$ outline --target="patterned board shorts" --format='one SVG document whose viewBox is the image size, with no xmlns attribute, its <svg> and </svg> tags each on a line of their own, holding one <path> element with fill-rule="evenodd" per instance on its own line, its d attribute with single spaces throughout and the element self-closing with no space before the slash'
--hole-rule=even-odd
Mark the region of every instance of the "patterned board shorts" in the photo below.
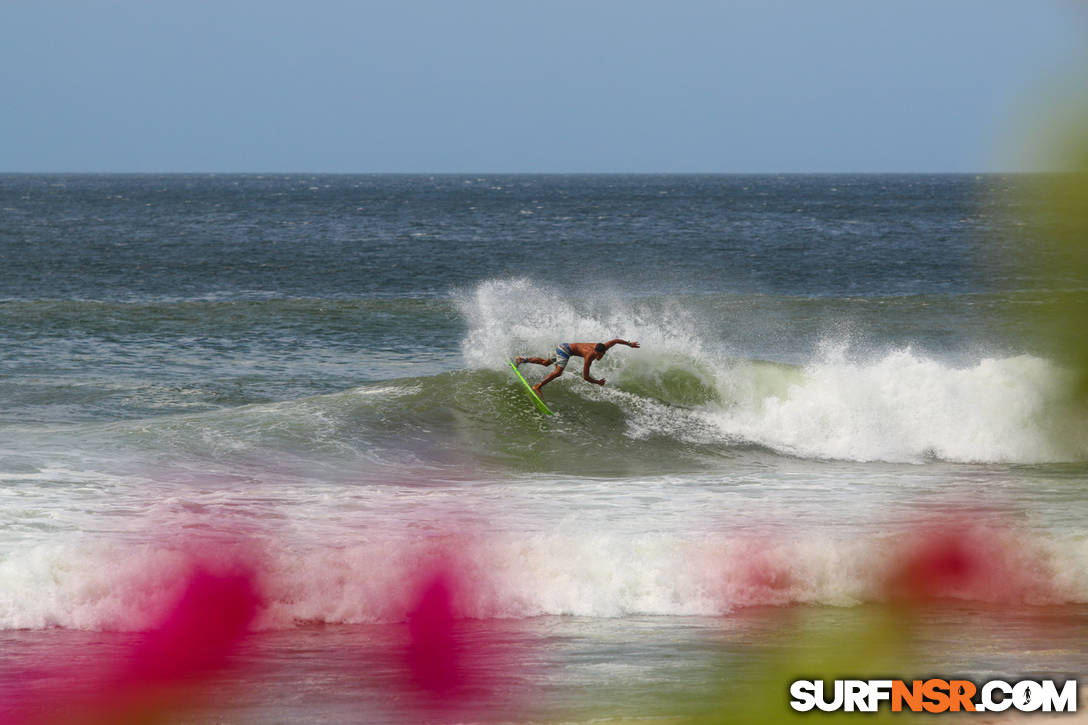
<svg viewBox="0 0 1088 725">
<path fill-rule="evenodd" d="M 556 347 L 552 357 L 555 364 L 561 369 L 565 369 L 571 355 L 571 349 L 569 343 L 561 343 Z"/>
</svg>

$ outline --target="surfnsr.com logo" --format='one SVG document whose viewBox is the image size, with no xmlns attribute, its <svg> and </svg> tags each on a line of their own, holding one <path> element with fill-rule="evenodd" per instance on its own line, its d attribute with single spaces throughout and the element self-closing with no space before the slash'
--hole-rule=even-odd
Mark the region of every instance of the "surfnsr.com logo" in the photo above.
<svg viewBox="0 0 1088 725">
<path fill-rule="evenodd" d="M 1077 684 L 1075 680 L 1067 680 L 1060 686 L 1053 680 L 1023 680 L 1013 683 L 994 679 L 978 685 L 969 680 L 932 678 L 925 680 L 865 680 L 857 679 L 835 680 L 831 684 L 821 680 L 795 680 L 790 687 L 790 706 L 795 711 L 806 712 L 816 709 L 827 712 L 876 712 L 884 705 L 894 712 L 934 713 L 955 712 L 1001 712 L 1012 708 L 1021 712 L 1077 712 Z"/>
</svg>

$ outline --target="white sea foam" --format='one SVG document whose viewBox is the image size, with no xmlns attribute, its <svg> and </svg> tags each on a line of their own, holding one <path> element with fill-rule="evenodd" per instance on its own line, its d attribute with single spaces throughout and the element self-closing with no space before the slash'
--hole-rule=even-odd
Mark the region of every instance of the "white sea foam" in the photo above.
<svg viewBox="0 0 1088 725">
<path fill-rule="evenodd" d="M 1084 460 L 1088 455 L 1085 421 L 1066 405 L 1067 374 L 1044 359 L 1025 355 L 999 359 L 990 357 L 960 368 L 905 350 L 896 350 L 868 362 L 851 360 L 841 351 L 825 355 L 803 369 L 799 381 L 789 384 L 785 391 L 707 413 L 705 417 L 724 433 L 799 456 L 865 461 L 919 461 L 929 458 L 966 462 L 1006 462 L 1033 463 Z"/>
<path fill-rule="evenodd" d="M 253 547 L 216 546 L 213 567 L 245 559 L 254 563 L 261 605 L 257 629 L 284 629 L 308 622 L 347 623 L 397 622 L 406 618 L 422 580 L 437 561 L 451 565 L 461 583 L 454 604 L 458 616 L 474 618 L 524 618 L 551 614 L 609 618 L 632 615 L 725 616 L 745 606 L 807 604 L 842 606 L 887 599 L 888 575 L 903 563 L 904 537 L 890 534 L 867 539 L 812 536 L 780 539 L 727 537 L 718 535 L 618 535 L 551 531 L 527 535 L 480 534 L 431 539 L 362 540 L 334 547 L 298 549 L 280 545 L 257 552 Z M 179 595 L 187 572 L 195 566 L 193 553 L 166 546 L 73 542 L 43 544 L 7 553 L 0 560 L 0 629 L 60 627 L 96 630 L 140 630 L 154 625 Z M 974 541 L 985 541 L 985 570 L 973 583 L 942 588 L 941 595 L 965 600 L 1022 604 L 1082 603 L 1088 601 L 1088 543 L 1003 530 L 977 532 Z"/>
</svg>

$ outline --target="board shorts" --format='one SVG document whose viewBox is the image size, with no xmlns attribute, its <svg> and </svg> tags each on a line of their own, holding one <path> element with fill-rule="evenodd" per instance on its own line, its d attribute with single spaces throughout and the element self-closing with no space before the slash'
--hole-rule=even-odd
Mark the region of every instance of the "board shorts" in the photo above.
<svg viewBox="0 0 1088 725">
<path fill-rule="evenodd" d="M 556 347 L 552 357 L 556 366 L 564 370 L 572 353 L 569 343 L 561 343 Z"/>
</svg>

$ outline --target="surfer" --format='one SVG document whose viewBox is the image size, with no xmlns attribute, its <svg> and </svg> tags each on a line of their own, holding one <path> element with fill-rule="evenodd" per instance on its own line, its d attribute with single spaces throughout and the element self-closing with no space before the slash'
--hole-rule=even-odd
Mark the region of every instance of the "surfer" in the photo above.
<svg viewBox="0 0 1088 725">
<path fill-rule="evenodd" d="M 604 343 L 580 342 L 559 344 L 549 358 L 533 357 L 516 357 L 514 362 L 518 367 L 523 363 L 531 363 L 544 366 L 555 365 L 554 370 L 532 388 L 539 395 L 542 387 L 562 374 L 571 357 L 582 357 L 584 360 L 583 377 L 586 381 L 603 386 L 607 380 L 593 378 L 590 373 L 591 364 L 596 360 L 600 360 L 611 347 L 617 344 L 621 344 L 634 348 L 641 347 L 638 342 L 624 340 L 617 338 Z"/>
</svg>

